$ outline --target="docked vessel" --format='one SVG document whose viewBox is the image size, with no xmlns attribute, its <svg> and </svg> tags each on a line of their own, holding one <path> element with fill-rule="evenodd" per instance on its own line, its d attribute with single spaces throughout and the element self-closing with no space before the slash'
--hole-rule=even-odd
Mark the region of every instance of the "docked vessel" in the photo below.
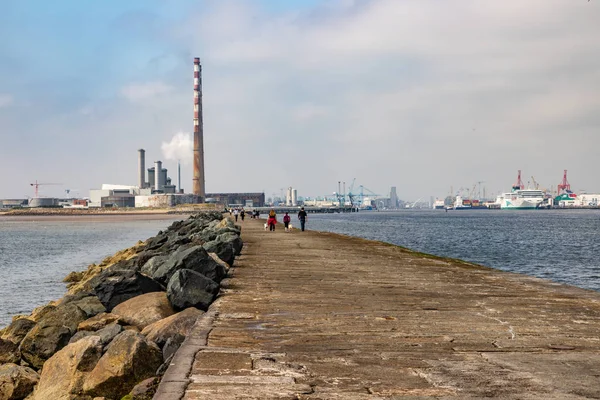
<svg viewBox="0 0 600 400">
<path fill-rule="evenodd" d="M 442 210 L 446 208 L 444 201 L 445 200 L 441 200 L 437 199 L 439 200 L 435 200 L 433 208 L 436 209 L 442 209 Z"/>
<path fill-rule="evenodd" d="M 515 189 L 514 187 L 512 192 L 502 194 L 497 197 L 496 203 L 499 204 L 501 209 L 535 209 L 540 207 L 545 200 L 545 197 L 543 191 L 535 189 Z"/>
<path fill-rule="evenodd" d="M 457 210 L 469 210 L 484 209 L 488 209 L 480 200 L 474 199 L 473 200 L 469 199 L 464 199 L 459 194 L 456 198 L 452 209 Z"/>
</svg>

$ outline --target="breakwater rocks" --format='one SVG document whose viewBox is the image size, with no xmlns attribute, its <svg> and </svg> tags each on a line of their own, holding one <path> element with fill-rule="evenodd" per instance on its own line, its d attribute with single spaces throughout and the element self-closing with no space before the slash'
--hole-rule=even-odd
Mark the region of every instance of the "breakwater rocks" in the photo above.
<svg viewBox="0 0 600 400">
<path fill-rule="evenodd" d="M 208 308 L 218 294 L 221 280 L 226 277 L 229 269 L 242 248 L 240 228 L 217 212 L 196 214 L 185 221 L 178 221 L 156 236 L 105 259 L 102 263 L 90 265 L 86 271 L 70 273 L 65 279 L 69 292 L 61 299 L 36 309 L 28 316 L 17 316 L 9 326 L 0 331 L 0 399 L 57 400 L 92 400 L 149 399 L 176 351 L 196 321 Z"/>
</svg>

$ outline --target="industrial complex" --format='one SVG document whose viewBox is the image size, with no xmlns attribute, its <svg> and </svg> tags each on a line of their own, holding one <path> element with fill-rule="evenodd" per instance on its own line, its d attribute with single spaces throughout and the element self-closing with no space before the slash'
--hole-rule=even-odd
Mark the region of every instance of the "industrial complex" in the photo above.
<svg viewBox="0 0 600 400">
<path fill-rule="evenodd" d="M 485 187 L 481 196 L 481 182 L 477 182 L 471 191 L 462 187 L 456 192 L 450 188 L 450 194 L 442 199 L 425 201 L 405 202 L 399 199 L 395 187 L 391 188 L 388 196 L 379 195 L 361 185 L 355 191 L 353 180 L 347 191 L 345 182 L 338 182 L 338 189 L 333 195 L 311 198 L 298 196 L 298 190 L 289 186 L 284 197 L 282 188 L 280 197 L 265 198 L 265 193 L 207 193 L 205 186 L 202 86 L 202 70 L 200 58 L 195 57 L 193 61 L 193 163 L 192 192 L 186 194 L 181 186 L 181 165 L 177 166 L 177 185 L 169 175 L 161 160 L 154 161 L 152 166 L 147 169 L 145 149 L 138 149 L 137 181 L 135 185 L 111 184 L 102 184 L 100 188 L 90 190 L 87 199 L 69 195 L 69 190 L 65 190 L 66 198 L 39 197 L 38 186 L 61 184 L 37 182 L 30 184 L 35 190 L 34 197 L 27 199 L 10 199 L 0 200 L 0 208 L 45 207 L 85 208 L 166 208 L 186 204 L 213 203 L 229 207 L 262 207 L 266 206 L 291 207 L 306 206 L 314 211 L 323 210 L 352 211 L 376 209 L 387 210 L 410 208 L 429 208 L 461 210 L 499 208 L 587 208 L 600 206 L 600 194 L 575 194 L 567 180 L 567 170 L 564 171 L 563 181 L 557 186 L 557 190 L 541 188 L 532 176 L 533 186 L 526 189 L 521 179 L 521 171 L 518 171 L 518 178 L 511 191 L 498 195 L 495 201 L 486 198 Z M 478 184 L 480 189 L 477 196 L 475 191 Z"/>
<path fill-rule="evenodd" d="M 200 58 L 195 57 L 193 61 L 193 168 L 192 193 L 185 193 L 181 186 L 181 167 L 178 163 L 177 180 L 176 186 L 160 161 L 155 161 L 152 167 L 146 169 L 146 153 L 144 149 L 138 149 L 138 177 L 136 185 L 109 184 L 102 184 L 100 189 L 91 189 L 88 198 L 76 198 L 68 196 L 63 199 L 39 196 L 38 188 L 42 185 L 59 185 L 54 183 L 31 183 L 35 190 L 35 196 L 29 199 L 10 199 L 0 200 L 0 208 L 33 207 L 95 208 L 104 207 L 154 207 L 161 208 L 172 207 L 183 204 L 195 204 L 207 202 L 221 204 L 225 206 L 236 205 L 243 206 L 260 207 L 265 205 L 265 198 L 264 193 L 206 193 L 205 184 L 202 100 L 202 79 Z"/>
</svg>

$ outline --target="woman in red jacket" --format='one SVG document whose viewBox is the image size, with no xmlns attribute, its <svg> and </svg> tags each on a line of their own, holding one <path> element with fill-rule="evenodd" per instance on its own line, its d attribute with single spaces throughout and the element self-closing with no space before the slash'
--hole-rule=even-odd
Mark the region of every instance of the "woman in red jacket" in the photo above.
<svg viewBox="0 0 600 400">
<path fill-rule="evenodd" d="M 267 222 L 270 231 L 275 231 L 275 224 L 277 223 L 275 210 L 273 209 L 270 210 L 269 215 Z"/>
</svg>

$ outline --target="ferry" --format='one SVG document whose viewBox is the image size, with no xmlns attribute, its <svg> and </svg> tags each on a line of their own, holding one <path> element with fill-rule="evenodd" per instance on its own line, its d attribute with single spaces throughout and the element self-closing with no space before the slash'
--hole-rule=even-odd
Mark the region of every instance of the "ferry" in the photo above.
<svg viewBox="0 0 600 400">
<path fill-rule="evenodd" d="M 535 209 L 540 207 L 545 200 L 544 192 L 536 189 L 514 189 L 512 192 L 499 195 L 496 200 L 496 204 L 499 204 L 501 209 Z"/>
</svg>

